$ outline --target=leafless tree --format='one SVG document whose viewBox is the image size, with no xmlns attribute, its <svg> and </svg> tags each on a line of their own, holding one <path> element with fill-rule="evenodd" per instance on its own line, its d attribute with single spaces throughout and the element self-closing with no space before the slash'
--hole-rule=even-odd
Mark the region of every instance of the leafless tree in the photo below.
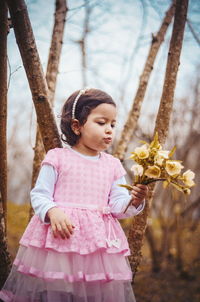
<svg viewBox="0 0 200 302">
<path fill-rule="evenodd" d="M 22 59 L 29 83 L 37 115 L 37 120 L 40 128 L 40 132 L 43 140 L 44 146 L 46 151 L 54 147 L 61 147 L 61 142 L 56 124 L 50 104 L 48 100 L 48 88 L 45 80 L 36 46 L 34 37 L 26 6 L 25 2 L 22 0 L 7 0 L 7 2 L 9 9 L 14 29 L 17 42 L 21 55 Z"/>
<path fill-rule="evenodd" d="M 54 21 L 54 25 L 52 34 L 51 45 L 49 52 L 48 63 L 47 65 L 46 78 L 49 94 L 49 101 L 53 106 L 57 78 L 60 59 L 63 41 L 65 22 L 66 15 L 68 10 L 66 0 L 56 0 L 55 7 Z M 45 154 L 42 139 L 40 133 L 39 128 L 37 125 L 34 153 L 31 188 L 33 188 L 35 184 L 39 171 L 41 162 Z M 30 217 L 32 217 L 33 213 L 32 207 L 30 210 Z"/>
<path fill-rule="evenodd" d="M 176 79 L 178 70 L 179 62 L 182 46 L 184 32 L 187 13 L 188 4 L 188 0 L 177 0 L 176 5 L 172 36 L 171 38 L 167 64 L 165 77 L 163 89 L 159 110 L 156 121 L 155 131 L 158 132 L 160 142 L 163 144 L 165 141 L 168 134 L 169 124 L 170 118 L 172 111 L 173 102 L 176 83 Z M 145 231 L 147 224 L 147 218 L 149 214 L 150 204 L 149 198 L 146 201 L 146 206 L 142 214 L 135 217 L 134 222 L 131 227 L 129 233 L 128 238 L 132 254 L 130 257 L 130 261 L 133 272 L 135 275 L 141 256 L 141 249 L 143 241 Z M 152 185 L 151 191 L 150 198 L 152 197 L 153 189 Z"/>
<path fill-rule="evenodd" d="M 6 137 L 7 131 L 6 127 L 7 119 L 7 43 L 8 21 L 8 11 L 7 6 L 5 1 L 0 1 L 0 38 L 1 42 L 0 53 L 0 142 L 1 140 L 0 147 L 0 273 L 0 288 L 2 287 L 5 281 L 10 269 L 10 256 L 7 249 L 6 232 L 6 224 L 7 186 L 7 147 Z"/>
<path fill-rule="evenodd" d="M 127 120 L 122 131 L 121 136 L 114 153 L 116 157 L 123 161 L 128 144 L 132 137 L 137 124 L 138 119 L 140 114 L 141 106 L 144 99 L 145 94 L 150 76 L 153 69 L 154 63 L 159 49 L 164 39 L 166 32 L 171 21 L 174 15 L 174 2 L 168 10 L 159 30 L 155 36 L 153 34 L 151 45 L 143 71 L 140 77 L 139 85 L 134 99 L 132 108 L 131 109 Z"/>
</svg>

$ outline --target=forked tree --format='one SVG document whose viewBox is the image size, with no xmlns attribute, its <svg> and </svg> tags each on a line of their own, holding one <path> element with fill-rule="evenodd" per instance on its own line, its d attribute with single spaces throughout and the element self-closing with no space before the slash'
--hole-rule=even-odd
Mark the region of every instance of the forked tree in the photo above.
<svg viewBox="0 0 200 302">
<path fill-rule="evenodd" d="M 182 47 L 185 25 L 187 13 L 188 5 L 188 0 L 177 0 L 176 4 L 174 21 L 173 28 L 168 55 L 166 70 L 162 94 L 154 132 L 158 132 L 160 143 L 164 144 L 168 134 L 170 118 L 172 112 L 173 106 L 174 94 L 176 85 L 176 81 L 178 70 L 180 63 L 180 56 Z M 143 241 L 145 231 L 147 224 L 147 220 L 150 208 L 150 200 L 152 199 L 153 191 L 154 186 L 151 186 L 150 196 L 146 201 L 146 205 L 144 210 L 141 215 L 134 217 L 134 221 L 130 228 L 128 238 L 130 247 L 132 253 L 130 257 L 130 262 L 134 276 L 136 274 L 137 268 L 141 258 L 141 249 Z"/>
</svg>

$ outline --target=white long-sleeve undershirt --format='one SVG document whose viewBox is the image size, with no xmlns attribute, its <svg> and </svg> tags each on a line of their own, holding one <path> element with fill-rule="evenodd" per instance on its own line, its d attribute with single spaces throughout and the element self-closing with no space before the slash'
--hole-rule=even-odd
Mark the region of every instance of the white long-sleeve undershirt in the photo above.
<svg viewBox="0 0 200 302">
<path fill-rule="evenodd" d="M 43 223 L 50 223 L 46 218 L 47 211 L 51 208 L 56 207 L 53 196 L 55 184 L 57 183 L 58 174 L 52 165 L 44 164 L 41 169 L 37 179 L 35 187 L 31 190 L 30 194 L 31 198 L 31 203 L 36 215 L 38 215 Z M 126 206 L 129 202 L 131 197 L 126 189 L 119 186 L 119 184 L 127 184 L 124 176 L 114 182 L 111 188 L 109 199 L 109 205 L 111 209 L 111 212 L 113 216 L 119 219 L 126 218 L 132 216 L 138 215 L 144 208 L 145 202 L 143 202 L 137 209 L 134 205 L 129 206 L 128 210 L 124 214 L 123 212 Z"/>
</svg>

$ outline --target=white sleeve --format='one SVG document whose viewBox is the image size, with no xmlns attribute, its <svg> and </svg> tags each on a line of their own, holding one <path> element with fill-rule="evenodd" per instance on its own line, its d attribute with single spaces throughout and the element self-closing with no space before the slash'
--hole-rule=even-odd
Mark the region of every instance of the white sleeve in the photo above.
<svg viewBox="0 0 200 302">
<path fill-rule="evenodd" d="M 145 201 L 139 206 L 137 208 L 131 204 L 125 213 L 123 213 L 131 198 L 129 194 L 127 189 L 119 186 L 119 184 L 126 184 L 126 180 L 124 176 L 115 181 L 112 186 L 109 198 L 109 205 L 111 208 L 111 212 L 113 216 L 119 219 L 121 219 L 129 217 L 138 215 L 143 210 L 145 205 Z"/>
<path fill-rule="evenodd" d="M 53 199 L 54 187 L 57 180 L 57 173 L 53 166 L 44 164 L 46 165 L 43 165 L 39 173 L 35 186 L 31 191 L 30 193 L 31 199 L 31 203 L 34 210 L 35 214 L 39 216 L 39 217 L 43 223 L 48 224 L 49 222 L 48 220 L 44 220 L 47 212 L 50 208 L 56 207 L 56 206 Z"/>
</svg>

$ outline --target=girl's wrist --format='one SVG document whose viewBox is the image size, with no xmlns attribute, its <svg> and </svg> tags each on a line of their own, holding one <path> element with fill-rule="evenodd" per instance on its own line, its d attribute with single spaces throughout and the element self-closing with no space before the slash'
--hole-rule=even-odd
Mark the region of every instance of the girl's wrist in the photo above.
<svg viewBox="0 0 200 302">
<path fill-rule="evenodd" d="M 47 212 L 46 216 L 47 216 L 49 219 L 51 215 L 54 211 L 56 207 L 57 209 L 56 205 L 55 207 L 50 208 Z"/>
</svg>

